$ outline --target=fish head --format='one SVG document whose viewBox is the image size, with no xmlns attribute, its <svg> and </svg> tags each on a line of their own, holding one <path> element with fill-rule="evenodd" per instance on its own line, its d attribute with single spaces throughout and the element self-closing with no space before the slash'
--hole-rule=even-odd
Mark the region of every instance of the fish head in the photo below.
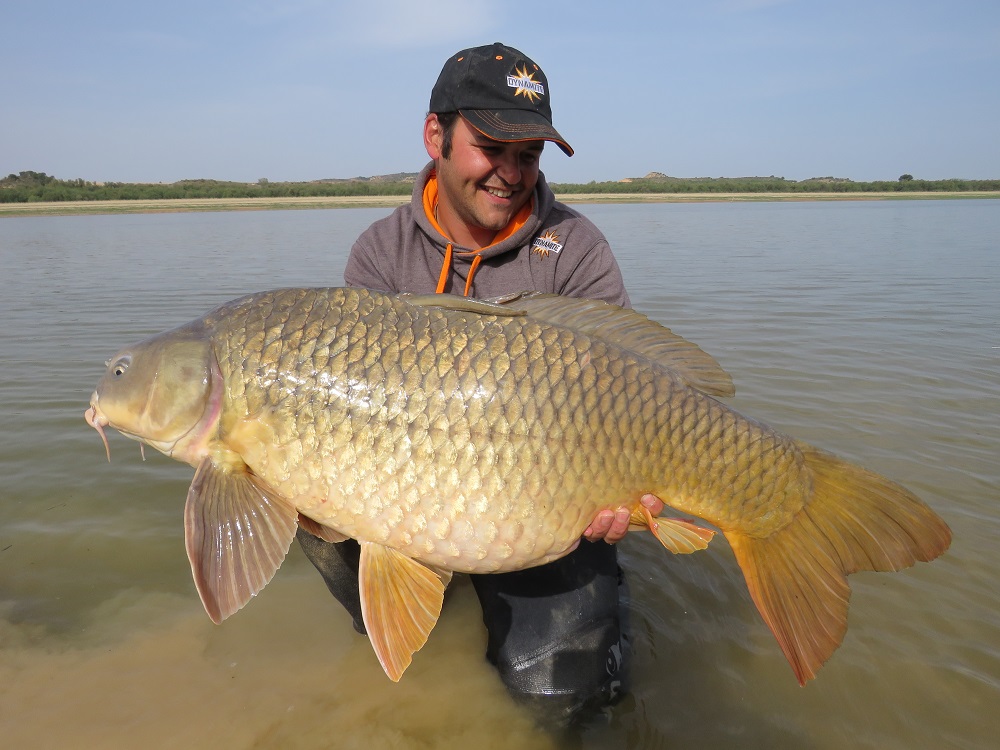
<svg viewBox="0 0 1000 750">
<path fill-rule="evenodd" d="M 120 350 L 107 363 L 107 368 L 91 397 L 90 406 L 85 415 L 86 421 L 104 436 L 103 427 L 110 426 L 126 436 L 151 446 L 167 455 L 196 465 L 205 452 L 206 440 L 217 424 L 221 410 L 222 378 L 209 338 L 200 327 L 192 325 L 164 333 Z"/>
</svg>

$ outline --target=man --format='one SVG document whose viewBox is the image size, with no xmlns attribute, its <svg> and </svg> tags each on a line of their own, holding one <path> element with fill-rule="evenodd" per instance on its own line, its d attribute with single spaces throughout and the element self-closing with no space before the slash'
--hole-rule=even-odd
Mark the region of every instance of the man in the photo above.
<svg viewBox="0 0 1000 750">
<path fill-rule="evenodd" d="M 518 50 L 498 44 L 461 51 L 446 62 L 432 92 L 422 135 L 431 163 L 419 174 L 410 204 L 372 225 L 354 245 L 345 270 L 346 284 L 394 292 L 433 292 L 487 297 L 525 290 L 538 290 L 629 305 L 619 268 L 604 237 L 592 223 L 555 199 L 538 168 L 545 141 L 555 143 L 569 156 L 573 151 L 552 125 L 547 78 L 538 66 Z M 621 690 L 623 653 L 618 590 L 622 581 L 612 544 L 582 543 L 574 552 L 551 564 L 513 573 L 472 576 L 489 634 L 487 654 L 515 699 L 534 706 L 550 723 L 563 724 L 612 701 Z M 298 537 L 308 557 L 321 572 L 329 588 L 354 617 L 355 628 L 364 633 L 359 604 L 356 543 L 328 544 L 300 530 Z M 600 512 L 583 536 L 592 541 L 618 542 L 628 529 L 628 509 Z M 649 494 L 641 500 L 655 516 L 664 509 L 661 502 Z"/>
</svg>

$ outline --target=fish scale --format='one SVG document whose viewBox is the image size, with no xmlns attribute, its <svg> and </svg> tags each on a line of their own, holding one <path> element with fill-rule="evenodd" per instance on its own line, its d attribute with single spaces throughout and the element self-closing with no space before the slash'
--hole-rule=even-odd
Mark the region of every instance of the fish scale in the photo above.
<svg viewBox="0 0 1000 750">
<path fill-rule="evenodd" d="M 86 420 L 100 431 L 109 424 L 197 468 L 185 508 L 186 546 L 200 595 L 211 617 L 218 622 L 242 607 L 274 574 L 299 525 L 329 540 L 356 538 L 361 544 L 360 588 L 366 628 L 388 676 L 398 679 L 438 618 L 444 583 L 453 571 L 487 573 L 532 567 L 568 553 L 600 510 L 627 507 L 636 527 L 647 528 L 672 552 L 703 549 L 714 533 L 682 519 L 652 518 L 638 503 L 650 491 L 675 508 L 718 527 L 728 539 L 755 601 L 801 683 L 810 678 L 841 641 L 847 623 L 847 574 L 860 570 L 896 570 L 943 553 L 951 532 L 936 514 L 904 488 L 743 416 L 715 398 L 732 394 L 731 381 L 711 356 L 637 313 L 595 301 L 527 294 L 490 301 L 385 294 L 361 289 L 288 289 L 254 294 L 219 307 L 202 318 L 118 353 L 92 397 Z"/>
</svg>

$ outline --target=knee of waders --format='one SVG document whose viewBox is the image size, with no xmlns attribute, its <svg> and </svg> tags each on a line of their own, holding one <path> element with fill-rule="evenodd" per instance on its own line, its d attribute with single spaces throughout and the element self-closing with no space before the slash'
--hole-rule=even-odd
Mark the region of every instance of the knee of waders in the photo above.
<svg viewBox="0 0 1000 750">
<path fill-rule="evenodd" d="M 510 694 L 520 703 L 530 707 L 540 723 L 552 728 L 566 727 L 614 703 L 625 692 L 627 611 L 621 604 L 627 599 L 627 586 L 613 546 L 601 543 L 585 544 L 566 557 L 540 567 L 509 574 L 472 577 L 481 602 L 488 634 L 487 659 L 495 665 Z"/>
<path fill-rule="evenodd" d="M 350 539 L 340 543 L 330 543 L 315 536 L 300 527 L 297 532 L 296 537 L 306 556 L 322 576 L 330 592 L 345 608 L 352 617 L 354 629 L 361 634 L 366 634 L 361 608 L 358 576 L 359 572 L 360 546 L 356 541 Z"/>
<path fill-rule="evenodd" d="M 617 702 L 625 694 L 626 646 L 617 618 L 588 623 L 583 627 L 567 634 L 534 653 L 520 654 L 514 659 L 498 659 L 496 665 L 501 678 L 514 700 L 528 709 L 542 726 L 553 730 L 564 729 L 584 721 Z"/>
</svg>

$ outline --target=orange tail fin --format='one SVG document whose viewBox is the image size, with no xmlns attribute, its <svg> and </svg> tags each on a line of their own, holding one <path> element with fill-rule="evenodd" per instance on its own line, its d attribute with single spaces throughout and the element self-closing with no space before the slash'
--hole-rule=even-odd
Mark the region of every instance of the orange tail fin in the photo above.
<svg viewBox="0 0 1000 750">
<path fill-rule="evenodd" d="M 811 678 L 839 646 L 847 628 L 847 614 L 850 591 L 846 576 L 857 571 L 898 571 L 920 561 L 930 561 L 946 551 L 952 534 L 943 520 L 913 494 L 893 482 L 805 444 L 797 444 L 813 474 L 813 494 L 790 524 L 765 539 L 754 538 L 731 531 L 726 532 L 757 608 L 772 631 L 801 685 Z"/>
</svg>

